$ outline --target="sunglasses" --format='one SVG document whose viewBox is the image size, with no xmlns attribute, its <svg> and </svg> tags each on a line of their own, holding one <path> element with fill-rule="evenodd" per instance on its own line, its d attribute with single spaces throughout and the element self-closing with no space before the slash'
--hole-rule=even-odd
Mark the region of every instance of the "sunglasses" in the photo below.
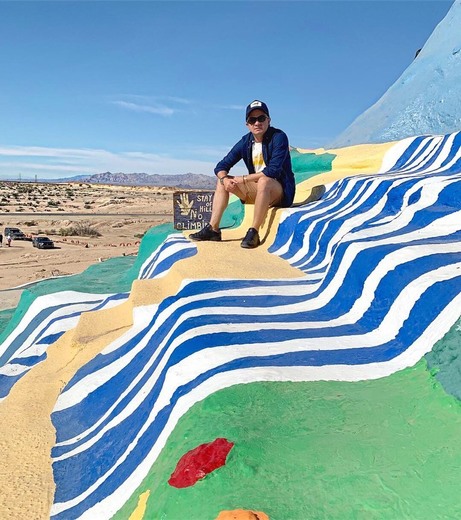
<svg viewBox="0 0 461 520">
<path fill-rule="evenodd" d="M 267 117 L 266 115 L 259 115 L 261 116 L 254 117 L 250 117 L 247 119 L 247 123 L 251 125 L 253 125 L 257 122 L 258 122 L 262 123 L 266 121 Z"/>
</svg>

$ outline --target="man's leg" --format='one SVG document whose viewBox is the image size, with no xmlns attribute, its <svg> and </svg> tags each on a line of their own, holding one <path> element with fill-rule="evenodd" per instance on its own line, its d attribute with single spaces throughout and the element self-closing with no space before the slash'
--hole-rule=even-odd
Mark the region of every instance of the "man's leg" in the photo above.
<svg viewBox="0 0 461 520">
<path fill-rule="evenodd" d="M 228 192 L 222 184 L 218 181 L 213 200 L 212 213 L 210 220 L 210 224 L 215 231 L 218 231 L 221 219 L 224 212 L 228 205 L 230 194 L 233 194 L 243 201 L 253 204 L 256 193 L 254 191 L 252 195 L 247 189 L 241 189 L 235 184 Z M 228 177 L 231 179 L 234 177 L 230 176 Z"/>
<path fill-rule="evenodd" d="M 218 179 L 213 199 L 212 208 L 212 213 L 209 224 L 205 225 L 202 229 L 189 235 L 190 239 L 198 241 L 221 241 L 220 222 L 229 200 L 229 193 Z"/>
<path fill-rule="evenodd" d="M 254 205 L 255 204 L 253 222 L 252 227 L 258 231 L 266 216 L 269 207 L 277 204 L 283 198 L 283 189 L 280 183 L 275 179 L 268 177 L 261 177 L 257 183 L 257 190 Z"/>
<path fill-rule="evenodd" d="M 241 243 L 241 247 L 250 249 L 260 246 L 259 229 L 266 217 L 269 207 L 278 204 L 283 196 L 283 189 L 281 185 L 277 180 L 267 177 L 262 177 L 255 183 L 247 183 L 248 195 L 246 201 L 254 203 L 254 213 L 252 227 L 248 229 L 247 233 Z"/>
<path fill-rule="evenodd" d="M 216 188 L 213 199 L 212 208 L 212 214 L 210 220 L 210 224 L 214 231 L 219 231 L 220 222 L 224 212 L 227 207 L 229 200 L 229 194 L 224 187 L 218 180 Z"/>
</svg>

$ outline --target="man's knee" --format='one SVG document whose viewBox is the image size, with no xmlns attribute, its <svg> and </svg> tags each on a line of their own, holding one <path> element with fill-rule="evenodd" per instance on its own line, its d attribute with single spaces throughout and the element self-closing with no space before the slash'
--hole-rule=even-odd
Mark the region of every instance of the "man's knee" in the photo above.
<svg viewBox="0 0 461 520">
<path fill-rule="evenodd" d="M 258 192 L 260 191 L 272 193 L 279 193 L 284 191 L 280 183 L 275 179 L 268 177 L 264 176 L 258 180 L 257 187 Z"/>
<path fill-rule="evenodd" d="M 258 180 L 258 193 L 264 193 L 269 199 L 269 206 L 277 205 L 283 197 L 283 188 L 281 184 L 275 179 L 268 177 L 263 177 Z"/>
<path fill-rule="evenodd" d="M 257 187 L 258 191 L 261 190 L 269 190 L 276 186 L 277 182 L 276 180 L 266 176 L 264 176 L 259 179 L 258 178 Z"/>
</svg>

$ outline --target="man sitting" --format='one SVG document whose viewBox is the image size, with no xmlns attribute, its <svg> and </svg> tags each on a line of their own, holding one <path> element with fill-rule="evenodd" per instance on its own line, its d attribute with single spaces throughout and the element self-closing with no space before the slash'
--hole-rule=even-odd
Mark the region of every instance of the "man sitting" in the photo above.
<svg viewBox="0 0 461 520">
<path fill-rule="evenodd" d="M 252 224 L 241 243 L 242 248 L 255 248 L 260 244 L 259 229 L 264 221 L 269 207 L 289 207 L 293 202 L 295 191 L 295 181 L 292 169 L 287 135 L 283 131 L 270 126 L 271 121 L 267 105 L 263 101 L 255 100 L 246 107 L 246 125 L 250 130 L 230 151 L 216 166 L 215 173 L 218 179 L 214 196 L 210 223 L 198 232 L 191 234 L 189 238 L 199 241 L 221 241 L 220 221 L 229 201 L 229 193 L 235 194 L 244 203 L 254 204 L 254 215 Z M 233 176 L 229 174 L 232 167 L 238 163 L 242 158 L 248 170 L 248 175 L 238 176 Z"/>
</svg>

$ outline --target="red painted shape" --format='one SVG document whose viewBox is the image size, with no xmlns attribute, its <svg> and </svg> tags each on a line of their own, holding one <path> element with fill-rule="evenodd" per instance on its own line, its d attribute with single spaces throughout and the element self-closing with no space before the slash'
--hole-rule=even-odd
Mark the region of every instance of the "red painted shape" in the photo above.
<svg viewBox="0 0 461 520">
<path fill-rule="evenodd" d="M 177 465 L 168 482 L 172 486 L 178 488 L 190 487 L 198 481 L 216 469 L 224 465 L 228 454 L 235 444 L 224 438 L 218 438 L 211 442 L 200 445 L 182 456 Z"/>
</svg>

